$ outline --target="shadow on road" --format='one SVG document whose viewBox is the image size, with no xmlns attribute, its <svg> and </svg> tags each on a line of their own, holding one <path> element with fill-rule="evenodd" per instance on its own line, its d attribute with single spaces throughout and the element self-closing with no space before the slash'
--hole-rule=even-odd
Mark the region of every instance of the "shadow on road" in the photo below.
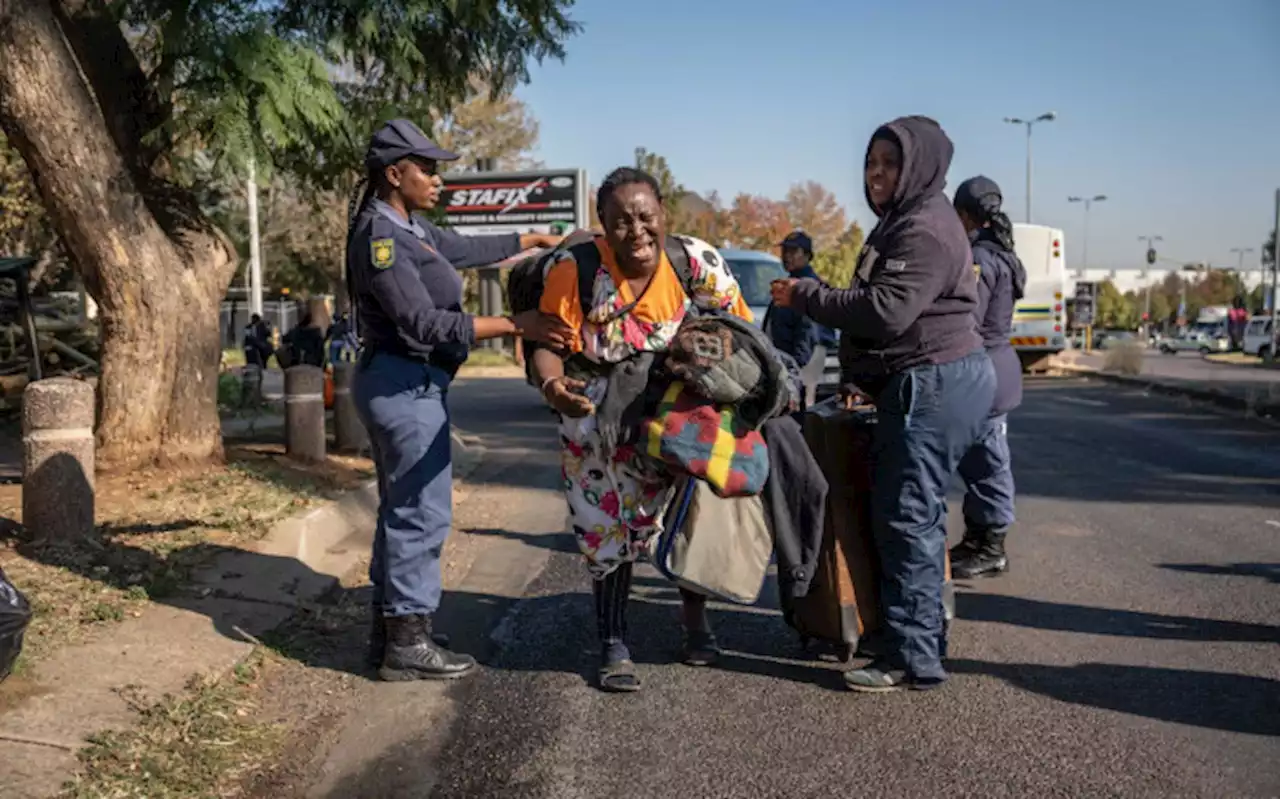
<svg viewBox="0 0 1280 799">
<path fill-rule="evenodd" d="M 1223 565 L 1201 564 L 1160 564 L 1160 568 L 1187 573 L 1207 575 L 1256 577 L 1275 583 L 1280 583 L 1280 563 L 1236 563 Z"/>
<path fill-rule="evenodd" d="M 1280 682 L 1260 677 L 1166 668 L 1089 663 L 1072 666 L 1052 666 L 1023 663 L 993 663 L 969 660 L 950 660 L 947 668 L 953 673 L 991 676 L 1022 689 L 1068 703 L 1116 711 L 1146 718 L 1212 729 L 1266 736 L 1280 736 Z"/>
<path fill-rule="evenodd" d="M 957 592 L 957 616 L 968 621 L 994 622 L 1039 629 L 1099 635 L 1207 642 L 1280 643 L 1280 626 L 1216 620 L 1042 601 L 1013 596 Z"/>
</svg>

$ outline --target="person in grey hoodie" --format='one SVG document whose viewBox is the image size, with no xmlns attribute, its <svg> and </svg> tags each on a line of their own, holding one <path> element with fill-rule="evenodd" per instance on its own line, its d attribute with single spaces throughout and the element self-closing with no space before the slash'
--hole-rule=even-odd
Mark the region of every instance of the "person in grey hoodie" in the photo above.
<svg viewBox="0 0 1280 799">
<path fill-rule="evenodd" d="M 979 440 L 961 460 L 958 471 L 966 487 L 963 509 L 965 528 L 963 541 L 950 550 L 953 576 L 964 579 L 999 575 L 1008 569 L 1008 561 L 1004 546 L 1005 536 L 1015 520 L 1014 505 L 1015 490 L 1007 438 L 1007 415 L 1020 404 L 1022 396 L 1022 367 L 1010 340 L 1015 303 L 1025 294 L 1026 270 L 1014 251 L 1013 225 L 1002 209 L 1002 195 L 996 182 L 980 175 L 963 182 L 955 192 L 954 205 L 969 236 L 979 280 L 979 303 L 975 314 L 984 344 L 996 370 L 997 382 L 995 401 Z"/>
<path fill-rule="evenodd" d="M 822 324 L 840 329 L 841 394 L 850 402 L 860 396 L 872 398 L 877 408 L 872 525 L 883 573 L 881 600 L 885 624 L 883 653 L 867 666 L 845 673 L 846 684 L 855 691 L 870 692 L 933 688 L 945 682 L 946 627 L 943 602 L 946 562 L 946 491 L 961 458 L 976 442 L 992 408 L 996 385 L 995 373 L 976 330 L 978 290 L 967 234 L 943 190 L 954 147 L 940 126 L 928 117 L 908 116 L 883 125 L 873 135 L 865 157 L 864 196 L 880 220 L 865 242 L 850 289 L 836 290 L 811 280 L 778 280 L 771 288 L 775 304 L 805 313 Z"/>
</svg>

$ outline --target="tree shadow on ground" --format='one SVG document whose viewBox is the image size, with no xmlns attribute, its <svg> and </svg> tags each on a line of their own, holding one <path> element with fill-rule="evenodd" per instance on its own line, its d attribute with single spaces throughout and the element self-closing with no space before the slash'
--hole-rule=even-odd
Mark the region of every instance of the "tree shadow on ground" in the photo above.
<svg viewBox="0 0 1280 799">
<path fill-rule="evenodd" d="M 1187 573 L 1207 575 L 1255 577 L 1280 584 L 1280 563 L 1234 563 L 1224 565 L 1202 564 L 1159 564 L 1160 568 Z"/>
<path fill-rule="evenodd" d="M 952 673 L 992 676 L 1021 689 L 1068 703 L 1114 711 L 1151 719 L 1217 730 L 1275 737 L 1280 735 L 1280 681 L 1254 676 L 1155 667 L 1094 663 L 1060 666 L 1024 663 L 996 663 L 968 660 L 951 660 L 946 664 Z"/>
<path fill-rule="evenodd" d="M 963 592 L 957 595 L 957 613 L 960 618 L 971 621 L 994 622 L 1046 630 L 1113 636 L 1205 642 L 1280 643 L 1280 626 L 1179 616 L 1045 601 L 1013 596 Z"/>
</svg>

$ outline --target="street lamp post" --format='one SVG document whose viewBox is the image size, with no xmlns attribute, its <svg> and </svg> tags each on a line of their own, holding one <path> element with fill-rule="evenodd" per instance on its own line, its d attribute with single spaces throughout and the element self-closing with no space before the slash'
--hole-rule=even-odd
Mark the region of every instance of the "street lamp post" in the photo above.
<svg viewBox="0 0 1280 799">
<path fill-rule="evenodd" d="M 1007 117 L 1003 120 L 1007 123 L 1025 126 L 1027 139 L 1026 156 L 1026 223 L 1031 224 L 1032 168 L 1032 150 L 1031 137 L 1034 124 L 1056 119 L 1056 113 L 1051 111 L 1031 119 L 1025 119 L 1013 117 Z"/>
<path fill-rule="evenodd" d="M 1244 289 L 1243 280 L 1243 271 L 1244 258 L 1246 254 L 1254 252 L 1254 248 L 1232 248 L 1230 252 L 1238 255 L 1238 264 L 1236 272 L 1236 287 L 1238 293 L 1243 293 Z"/>
<path fill-rule="evenodd" d="M 1083 269 L 1087 270 L 1088 264 L 1089 212 L 1093 203 L 1105 201 L 1108 199 L 1106 195 L 1099 194 L 1092 197 L 1084 197 L 1072 196 L 1067 198 L 1070 203 L 1083 202 L 1085 210 L 1084 219 L 1084 230 L 1082 246 Z"/>
</svg>

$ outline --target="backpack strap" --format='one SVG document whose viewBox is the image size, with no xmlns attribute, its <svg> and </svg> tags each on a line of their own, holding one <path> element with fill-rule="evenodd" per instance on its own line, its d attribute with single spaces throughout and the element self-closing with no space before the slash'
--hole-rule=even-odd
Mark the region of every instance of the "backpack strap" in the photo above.
<svg viewBox="0 0 1280 799">
<path fill-rule="evenodd" d="M 594 299 L 594 290 L 595 280 L 602 262 L 595 239 L 578 243 L 568 248 L 578 265 L 578 287 L 580 303 L 584 317 L 592 310 Z M 664 251 L 674 270 L 687 296 L 693 298 L 693 272 L 687 249 L 677 236 L 668 235 L 664 242 Z M 618 310 L 617 315 L 625 313 L 634 306 L 635 302 Z"/>
<path fill-rule="evenodd" d="M 667 235 L 664 244 L 664 250 L 678 277 L 686 295 L 690 298 L 694 296 L 693 283 L 693 272 L 687 249 L 677 236 Z"/>
</svg>

